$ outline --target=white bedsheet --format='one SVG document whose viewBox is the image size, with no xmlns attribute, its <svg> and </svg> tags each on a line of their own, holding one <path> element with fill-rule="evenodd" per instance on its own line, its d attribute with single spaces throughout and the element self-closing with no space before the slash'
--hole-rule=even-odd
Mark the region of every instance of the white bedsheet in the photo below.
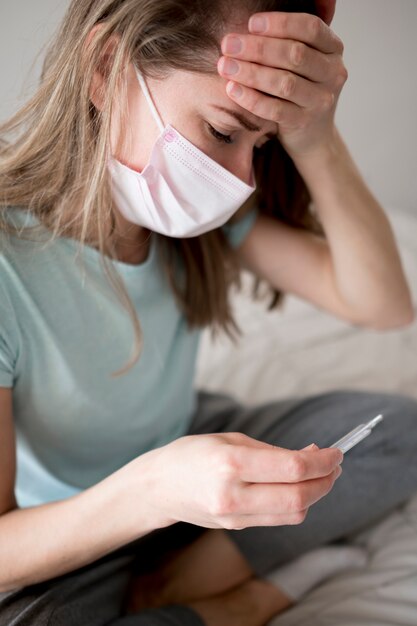
<svg viewBox="0 0 417 626">
<path fill-rule="evenodd" d="M 369 554 L 369 561 L 366 567 L 360 570 L 343 573 L 313 590 L 300 604 L 281 616 L 273 619 L 268 626 L 416 626 L 417 622 L 417 495 L 406 504 L 366 531 L 352 538 L 352 543 L 366 546 Z"/>
<path fill-rule="evenodd" d="M 224 336 L 213 342 L 208 332 L 204 334 L 199 356 L 196 381 L 197 386 L 231 393 L 249 404 L 287 397 L 344 388 L 401 392 L 417 398 L 417 322 L 407 328 L 381 332 L 360 328 L 339 320 L 295 297 L 288 297 L 283 310 L 268 313 L 264 303 L 253 303 L 248 295 L 252 279 L 244 274 L 244 292 L 232 296 L 233 307 L 244 335 L 236 347 Z M 417 495 L 373 527 L 350 539 L 368 546 L 371 557 L 369 565 L 358 573 L 342 574 L 323 584 L 311 593 L 296 607 L 270 622 L 273 626 L 417 626 Z M 417 215 L 390 209 L 388 214 L 396 236 L 417 311 Z"/>
</svg>

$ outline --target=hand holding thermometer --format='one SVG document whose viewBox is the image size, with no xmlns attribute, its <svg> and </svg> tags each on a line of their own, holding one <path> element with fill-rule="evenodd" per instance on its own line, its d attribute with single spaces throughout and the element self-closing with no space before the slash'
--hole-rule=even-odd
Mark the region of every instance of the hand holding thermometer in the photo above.
<svg viewBox="0 0 417 626">
<path fill-rule="evenodd" d="M 346 435 L 329 447 L 338 448 L 344 453 L 351 449 L 370 434 L 375 426 L 383 420 L 383 416 L 384 415 L 380 414 L 366 424 L 361 424 Z"/>
</svg>

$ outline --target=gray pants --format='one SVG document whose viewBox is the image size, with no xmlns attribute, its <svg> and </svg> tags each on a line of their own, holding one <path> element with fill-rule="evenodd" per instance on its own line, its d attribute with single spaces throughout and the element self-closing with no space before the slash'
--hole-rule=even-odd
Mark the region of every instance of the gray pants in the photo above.
<svg viewBox="0 0 417 626">
<path fill-rule="evenodd" d="M 342 390 L 325 394 L 319 394 L 249 407 L 244 406 L 228 395 L 200 392 L 198 405 L 188 434 L 219 432 L 242 432 L 254 438 L 290 449 L 299 449 L 313 442 L 322 448 L 330 445 L 352 428 L 382 412 L 386 417 L 372 435 L 346 454 L 343 466 L 343 474 L 329 494 L 313 506 L 302 524 L 294 526 L 258 527 L 226 531 L 259 577 L 279 565 L 314 547 L 341 539 L 376 521 L 417 491 L 417 401 L 403 395 Z M 174 604 L 160 609 L 143 611 L 136 615 L 126 616 L 121 613 L 128 582 L 132 574 L 153 569 L 167 552 L 188 544 L 204 532 L 204 528 L 181 522 L 167 528 L 159 529 L 84 567 L 59 577 L 5 594 L 0 594 L 0 626 L 205 626 L 200 617 L 189 607 Z"/>
</svg>

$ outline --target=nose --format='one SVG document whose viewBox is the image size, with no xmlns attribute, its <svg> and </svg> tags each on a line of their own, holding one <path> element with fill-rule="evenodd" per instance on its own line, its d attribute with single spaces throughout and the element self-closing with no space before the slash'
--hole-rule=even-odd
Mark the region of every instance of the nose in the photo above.
<svg viewBox="0 0 417 626">
<path fill-rule="evenodd" d="M 248 153 L 236 155 L 234 159 L 233 157 L 226 166 L 233 174 L 248 185 L 252 185 L 254 182 L 252 179 L 253 155 L 252 150 Z"/>
</svg>

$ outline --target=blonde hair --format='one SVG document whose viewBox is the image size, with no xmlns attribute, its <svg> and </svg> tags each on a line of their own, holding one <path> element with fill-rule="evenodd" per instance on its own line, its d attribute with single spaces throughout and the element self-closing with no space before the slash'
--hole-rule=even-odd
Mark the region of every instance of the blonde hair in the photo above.
<svg viewBox="0 0 417 626">
<path fill-rule="evenodd" d="M 142 341 L 141 324 L 120 276 L 109 259 L 117 258 L 111 237 L 116 228 L 106 164 L 109 154 L 112 107 L 116 88 L 121 90 L 123 103 L 126 95 L 125 69 L 132 59 L 146 76 L 162 77 L 174 69 L 213 73 L 220 50 L 219 41 L 233 12 L 248 14 L 262 10 L 314 11 L 314 0 L 196 0 L 191 4 L 182 0 L 73 0 L 58 32 L 47 50 L 39 87 L 33 97 L 12 117 L 0 126 L 0 227 L 4 233 L 17 232 L 5 215 L 5 208 L 12 206 L 23 208 L 37 218 L 41 227 L 30 230 L 31 234 L 39 233 L 46 226 L 50 242 L 59 237 L 70 237 L 80 242 L 80 246 L 89 245 L 98 248 L 105 273 L 131 318 L 136 334 L 130 361 L 114 375 L 125 373 L 140 357 Z M 240 286 L 240 274 L 235 255 L 221 228 L 190 239 L 173 239 L 154 233 L 168 280 L 190 328 L 211 326 L 213 334 L 223 329 L 232 338 L 240 332 L 231 311 L 228 295 L 230 285 Z M 297 227 L 323 232 L 309 209 L 310 197 L 303 181 L 278 141 L 271 140 L 253 156 L 258 186 L 256 201 L 260 210 Z M 94 72 L 103 62 L 102 55 L 112 35 L 118 35 L 119 42 L 106 77 L 107 81 L 102 110 L 96 110 L 90 99 L 90 87 Z M 173 268 L 179 259 L 185 267 L 185 281 L 179 283 Z M 282 294 L 274 290 L 270 309 L 282 301 Z M 89 35 L 96 24 L 101 25 L 86 46 Z M 18 136 L 9 141 L 7 137 L 15 132 Z M 19 231 L 19 237 L 28 236 L 28 232 Z M 254 296 L 260 284 L 255 281 Z M 282 178 L 277 186 L 277 175 Z"/>
</svg>

